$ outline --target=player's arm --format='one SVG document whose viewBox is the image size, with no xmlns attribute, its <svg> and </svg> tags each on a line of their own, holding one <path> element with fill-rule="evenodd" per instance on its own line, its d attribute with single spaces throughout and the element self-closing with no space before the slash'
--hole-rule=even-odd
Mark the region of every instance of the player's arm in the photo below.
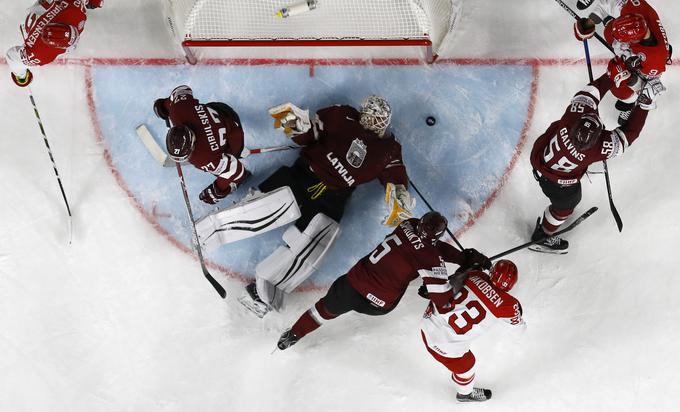
<svg viewBox="0 0 680 412">
<path fill-rule="evenodd" d="M 89 9 L 93 9 L 102 7 L 103 3 L 103 0 L 87 0 L 86 8 Z"/>
<path fill-rule="evenodd" d="M 439 313 L 445 313 L 453 309 L 452 303 L 454 296 L 452 287 L 449 281 L 449 275 L 448 268 L 437 267 L 437 268 L 419 270 L 418 273 L 421 278 L 423 283 L 418 292 L 420 296 L 429 299 L 435 306 Z"/>
<path fill-rule="evenodd" d="M 223 154 L 220 164 L 214 173 L 217 177 L 216 180 L 199 194 L 199 199 L 208 204 L 215 204 L 220 200 L 224 198 L 237 189 L 239 185 L 245 181 L 251 174 L 236 157 L 230 154 Z"/>
<path fill-rule="evenodd" d="M 157 99 L 154 103 L 153 109 L 156 116 L 166 121 L 166 125 L 170 126 L 171 114 L 175 107 L 185 105 L 192 105 L 199 102 L 193 97 L 193 90 L 188 86 L 182 85 L 177 87 L 171 92 L 170 97 Z"/>
<path fill-rule="evenodd" d="M 24 46 L 14 46 L 7 51 L 6 58 L 8 64 L 11 72 L 11 77 L 13 81 L 17 86 L 24 87 L 28 86 L 31 82 L 33 78 L 32 72 L 30 71 L 29 66 L 35 66 L 26 57 L 26 51 Z"/>
</svg>

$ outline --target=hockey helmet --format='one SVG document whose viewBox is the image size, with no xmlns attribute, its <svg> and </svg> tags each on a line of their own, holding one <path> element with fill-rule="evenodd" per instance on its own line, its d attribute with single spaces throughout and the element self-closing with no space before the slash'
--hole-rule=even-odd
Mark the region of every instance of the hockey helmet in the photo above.
<svg viewBox="0 0 680 412">
<path fill-rule="evenodd" d="M 366 129 L 375 132 L 381 136 L 383 136 L 390 123 L 392 111 L 390 106 L 384 97 L 372 95 L 365 98 L 361 104 L 360 113 L 360 124 Z"/>
<path fill-rule="evenodd" d="M 624 43 L 636 43 L 643 39 L 647 34 L 648 30 L 647 23 L 644 17 L 639 14 L 627 14 L 620 17 L 611 22 L 611 32 L 614 39 Z"/>
<path fill-rule="evenodd" d="M 507 292 L 511 290 L 517 281 L 518 277 L 518 271 L 516 265 L 510 260 L 501 259 L 493 265 L 490 271 L 490 281 L 496 288 L 502 291 Z"/>
<path fill-rule="evenodd" d="M 417 225 L 416 231 L 421 239 L 436 241 L 443 235 L 447 227 L 448 223 L 446 218 L 438 212 L 434 211 L 431 211 L 422 216 Z"/>
<path fill-rule="evenodd" d="M 598 115 L 594 113 L 588 113 L 581 116 L 574 124 L 569 132 L 569 135 L 575 148 L 580 151 L 584 151 L 593 147 L 598 140 L 604 128 L 604 126 Z"/>
<path fill-rule="evenodd" d="M 179 126 L 174 126 L 169 129 L 166 136 L 166 146 L 168 154 L 175 162 L 182 162 L 188 160 L 194 149 L 196 137 L 192 129 L 185 125 L 177 125 Z"/>
<path fill-rule="evenodd" d="M 66 49 L 72 46 L 77 42 L 79 34 L 75 26 L 59 23 L 52 23 L 47 25 L 46 25 L 41 35 L 42 40 L 48 45 L 55 48 Z"/>
</svg>

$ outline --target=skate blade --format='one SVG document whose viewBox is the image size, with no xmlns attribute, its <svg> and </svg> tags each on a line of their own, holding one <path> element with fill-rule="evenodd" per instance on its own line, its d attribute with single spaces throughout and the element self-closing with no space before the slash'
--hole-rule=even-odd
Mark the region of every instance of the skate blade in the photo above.
<svg viewBox="0 0 680 412">
<path fill-rule="evenodd" d="M 260 318 L 262 318 L 271 310 L 266 304 L 259 302 L 253 300 L 248 294 L 244 294 L 238 298 L 239 303 L 240 303 L 250 311 Z"/>
<path fill-rule="evenodd" d="M 529 247 L 528 248 L 528 249 L 535 252 L 551 254 L 563 255 L 568 253 L 568 249 L 566 250 L 556 250 L 552 249 L 539 245 L 533 245 Z"/>
</svg>

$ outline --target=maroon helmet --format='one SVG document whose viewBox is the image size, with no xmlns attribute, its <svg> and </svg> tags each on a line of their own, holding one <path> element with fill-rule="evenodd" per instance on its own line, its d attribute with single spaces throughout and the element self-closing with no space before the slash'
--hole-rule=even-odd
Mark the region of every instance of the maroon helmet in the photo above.
<svg viewBox="0 0 680 412">
<path fill-rule="evenodd" d="M 639 14 L 628 14 L 618 18 L 611 22 L 612 37 L 617 40 L 624 43 L 636 43 L 643 39 L 646 35 L 648 30 L 647 24 L 645 18 Z"/>
<path fill-rule="evenodd" d="M 448 223 L 446 218 L 438 212 L 434 211 L 431 211 L 422 216 L 418 222 L 416 230 L 421 239 L 437 240 L 442 236 L 446 229 Z"/>
<path fill-rule="evenodd" d="M 175 162 L 182 162 L 188 160 L 194 149 L 196 137 L 192 129 L 184 125 L 177 125 L 179 126 L 174 126 L 169 129 L 166 136 L 166 146 L 168 154 Z"/>
<path fill-rule="evenodd" d="M 604 125 L 598 115 L 594 113 L 589 113 L 581 116 L 574 124 L 569 132 L 569 136 L 577 150 L 584 151 L 593 147 L 598 140 L 601 134 L 604 129 Z"/>
<path fill-rule="evenodd" d="M 517 281 L 518 277 L 518 271 L 516 265 L 510 260 L 501 259 L 493 265 L 490 271 L 490 281 L 496 288 L 502 291 L 507 292 L 511 290 Z"/>
</svg>

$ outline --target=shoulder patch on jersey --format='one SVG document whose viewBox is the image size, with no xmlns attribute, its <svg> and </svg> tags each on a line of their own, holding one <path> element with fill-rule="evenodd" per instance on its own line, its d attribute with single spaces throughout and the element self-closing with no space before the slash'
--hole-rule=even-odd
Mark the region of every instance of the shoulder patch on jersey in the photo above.
<svg viewBox="0 0 680 412">
<path fill-rule="evenodd" d="M 352 142 L 346 154 L 346 159 L 350 166 L 357 168 L 361 167 L 366 157 L 367 153 L 367 147 L 365 143 L 359 138 L 355 138 Z"/>
<path fill-rule="evenodd" d="M 598 89 L 594 87 L 589 85 L 579 92 L 572 100 L 572 104 L 581 104 L 585 106 L 589 107 L 593 109 L 597 109 L 597 106 L 600 99 L 600 94 Z"/>
</svg>

